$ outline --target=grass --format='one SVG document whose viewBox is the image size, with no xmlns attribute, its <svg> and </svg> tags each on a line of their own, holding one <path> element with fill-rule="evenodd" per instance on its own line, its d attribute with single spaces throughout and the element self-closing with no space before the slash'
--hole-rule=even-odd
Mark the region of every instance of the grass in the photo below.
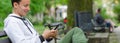
<svg viewBox="0 0 120 43">
<path fill-rule="evenodd" d="M 35 30 L 40 34 L 42 34 L 45 29 L 46 28 L 42 25 L 34 25 Z"/>
<path fill-rule="evenodd" d="M 120 26 L 120 23 L 117 23 L 116 26 Z"/>
<path fill-rule="evenodd" d="M 39 33 L 42 34 L 45 29 L 46 28 L 42 25 L 34 25 L 35 30 Z M 0 31 L 2 31 L 4 27 L 2 26 L 0 26 Z"/>
<path fill-rule="evenodd" d="M 3 26 L 0 26 L 0 31 L 4 30 L 3 29 Z"/>
</svg>

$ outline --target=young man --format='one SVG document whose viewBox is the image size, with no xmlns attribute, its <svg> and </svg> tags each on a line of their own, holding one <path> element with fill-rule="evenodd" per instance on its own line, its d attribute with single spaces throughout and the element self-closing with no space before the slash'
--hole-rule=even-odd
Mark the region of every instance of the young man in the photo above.
<svg viewBox="0 0 120 43">
<path fill-rule="evenodd" d="M 30 9 L 29 7 L 30 3 L 30 0 L 11 0 L 13 8 L 13 13 L 8 15 L 9 16 L 5 19 L 4 24 L 4 30 L 12 42 L 13 43 L 42 43 L 43 41 L 47 41 L 45 40 L 51 38 L 56 37 L 57 33 L 56 31 L 58 30 L 45 30 L 42 35 L 39 35 L 36 31 L 35 29 L 34 31 L 34 28 L 32 24 L 29 20 L 24 18 L 25 15 L 26 17 L 26 15 Z"/>
</svg>

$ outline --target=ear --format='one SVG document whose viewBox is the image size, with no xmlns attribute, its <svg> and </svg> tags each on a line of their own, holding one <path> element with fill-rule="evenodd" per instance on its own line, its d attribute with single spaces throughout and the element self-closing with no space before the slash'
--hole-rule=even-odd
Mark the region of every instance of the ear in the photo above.
<svg viewBox="0 0 120 43">
<path fill-rule="evenodd" d="M 15 9 L 16 8 L 17 8 L 19 3 L 15 2 L 13 4 Z"/>
</svg>

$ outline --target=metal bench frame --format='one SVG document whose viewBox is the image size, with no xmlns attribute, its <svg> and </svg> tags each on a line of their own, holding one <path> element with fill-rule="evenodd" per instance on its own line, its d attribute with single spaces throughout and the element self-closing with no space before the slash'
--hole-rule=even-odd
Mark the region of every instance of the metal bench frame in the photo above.
<svg viewBox="0 0 120 43">
<path fill-rule="evenodd" d="M 3 38 L 5 39 L 1 39 L 0 42 L 1 43 L 12 43 L 9 38 Z M 5 37 L 7 37 L 7 33 L 6 35 L 5 31 L 0 31 L 0 38 Z"/>
</svg>

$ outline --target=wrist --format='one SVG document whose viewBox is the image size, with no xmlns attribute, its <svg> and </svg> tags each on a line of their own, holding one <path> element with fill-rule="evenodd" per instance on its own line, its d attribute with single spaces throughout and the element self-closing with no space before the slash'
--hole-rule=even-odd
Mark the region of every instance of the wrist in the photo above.
<svg viewBox="0 0 120 43">
<path fill-rule="evenodd" d="M 47 35 L 42 34 L 42 37 L 45 39 L 47 39 Z"/>
<path fill-rule="evenodd" d="M 41 42 L 45 41 L 45 39 L 41 34 L 39 37 L 41 41 Z"/>
</svg>

